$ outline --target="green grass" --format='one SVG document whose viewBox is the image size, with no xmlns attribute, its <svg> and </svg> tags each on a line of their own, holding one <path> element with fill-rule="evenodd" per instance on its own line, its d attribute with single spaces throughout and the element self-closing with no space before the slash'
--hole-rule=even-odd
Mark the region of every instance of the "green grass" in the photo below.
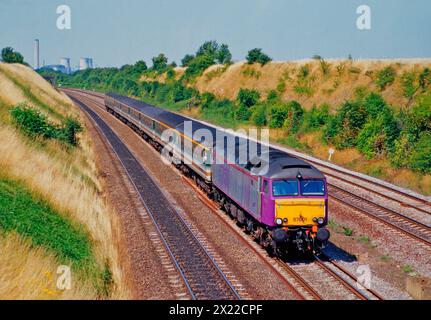
<svg viewBox="0 0 431 320">
<path fill-rule="evenodd" d="M 388 255 L 383 255 L 379 258 L 384 262 L 387 262 L 391 260 L 391 257 Z"/>
<path fill-rule="evenodd" d="M 408 274 L 413 272 L 414 270 L 412 266 L 410 265 L 404 265 L 402 268 L 403 272 Z"/>
<path fill-rule="evenodd" d="M 343 233 L 344 235 L 349 237 L 353 235 L 354 234 L 354 230 L 350 228 L 346 227 L 343 227 Z"/>
<path fill-rule="evenodd" d="M 23 237 L 31 239 L 33 245 L 45 247 L 55 254 L 60 260 L 72 263 L 73 267 L 80 269 L 90 268 L 94 260 L 89 239 L 82 228 L 74 225 L 69 221 L 56 213 L 43 201 L 34 196 L 19 183 L 5 179 L 0 179 L 0 230 L 7 232 L 15 231 Z"/>
<path fill-rule="evenodd" d="M 358 239 L 359 241 L 363 243 L 368 244 L 372 241 L 371 240 L 368 236 L 360 236 Z"/>
<path fill-rule="evenodd" d="M 289 135 L 287 136 L 276 140 L 277 142 L 295 149 L 306 152 L 310 152 L 311 151 L 309 146 L 303 143 L 298 139 L 296 135 Z"/>
</svg>

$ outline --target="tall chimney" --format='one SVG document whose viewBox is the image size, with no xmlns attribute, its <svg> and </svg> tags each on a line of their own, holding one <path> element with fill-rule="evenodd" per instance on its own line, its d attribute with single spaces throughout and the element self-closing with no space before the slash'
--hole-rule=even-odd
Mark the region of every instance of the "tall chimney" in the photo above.
<svg viewBox="0 0 431 320">
<path fill-rule="evenodd" d="M 40 68 L 39 59 L 39 41 L 40 40 L 36 39 L 34 41 L 34 69 L 37 70 Z"/>
</svg>

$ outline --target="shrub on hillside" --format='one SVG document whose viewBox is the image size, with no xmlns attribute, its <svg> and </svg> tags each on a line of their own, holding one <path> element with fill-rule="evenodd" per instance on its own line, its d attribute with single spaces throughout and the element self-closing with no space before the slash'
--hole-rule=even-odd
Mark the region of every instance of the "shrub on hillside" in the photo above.
<svg viewBox="0 0 431 320">
<path fill-rule="evenodd" d="M 262 127 L 267 125 L 267 118 L 266 109 L 267 109 L 265 105 L 258 105 L 253 112 L 251 117 L 254 124 L 258 127 Z"/>
<path fill-rule="evenodd" d="M 431 173 L 431 132 L 423 132 L 420 137 L 418 141 L 414 144 L 410 158 L 409 163 L 409 168 L 416 170 L 426 173 Z"/>
<path fill-rule="evenodd" d="M 55 139 L 72 146 L 77 146 L 79 142 L 77 136 L 83 129 L 80 123 L 76 120 L 72 118 L 67 118 L 61 125 L 57 125 L 49 121 L 49 120 L 45 115 L 34 109 L 24 104 L 20 104 L 11 109 L 10 114 L 11 114 L 13 123 L 22 131 L 27 135 L 31 137 L 41 137 L 47 139 Z"/>
<path fill-rule="evenodd" d="M 314 105 L 310 111 L 305 113 L 304 119 L 305 125 L 304 123 L 305 128 L 310 129 L 316 129 L 323 126 L 328 122 L 329 118 L 329 105 L 325 104 L 324 104 L 319 108 Z"/>
<path fill-rule="evenodd" d="M 29 107 L 25 104 L 20 104 L 11 109 L 10 114 L 11 114 L 13 123 L 23 132 L 29 136 L 33 137 L 40 136 L 44 138 L 54 138 L 56 134 L 58 128 L 49 122 L 47 116 L 34 109 Z"/>
<path fill-rule="evenodd" d="M 20 52 L 14 51 L 14 49 L 10 47 L 5 47 L 7 48 L 3 48 L 1 52 L 1 60 L 6 63 L 16 63 L 25 64 L 24 59 L 24 58 Z"/>
<path fill-rule="evenodd" d="M 392 84 L 395 80 L 396 74 L 396 72 L 394 68 L 390 66 L 388 66 L 378 72 L 376 82 L 376 84 L 382 92 L 387 86 L 388 86 Z"/>
<path fill-rule="evenodd" d="M 334 118 L 331 119 L 324 133 L 326 140 L 334 144 L 336 147 L 341 149 L 356 146 L 357 136 L 367 120 L 367 112 L 363 105 L 357 102 L 347 101 L 342 106 Z"/>
<path fill-rule="evenodd" d="M 424 90 L 429 86 L 431 85 L 431 71 L 429 68 L 425 68 L 421 73 L 419 76 L 419 83 L 420 87 Z"/>
<path fill-rule="evenodd" d="M 401 85 L 403 92 L 403 96 L 408 99 L 412 99 L 418 88 L 416 84 L 416 76 L 414 72 L 405 72 L 401 77 Z"/>
<path fill-rule="evenodd" d="M 357 144 L 358 150 L 365 154 L 369 160 L 378 156 L 386 155 L 394 150 L 394 143 L 399 135 L 399 131 L 396 119 L 390 109 L 386 109 L 375 117 L 370 117 L 358 135 Z"/>
<path fill-rule="evenodd" d="M 212 93 L 208 92 L 204 92 L 201 96 L 201 104 L 203 109 L 205 109 L 209 108 L 216 99 L 215 95 Z"/>
<path fill-rule="evenodd" d="M 272 60 L 269 56 L 262 52 L 262 50 L 263 49 L 257 48 L 250 50 L 247 55 L 246 59 L 248 63 L 248 64 L 252 64 L 257 63 L 261 64 L 262 66 L 268 63 Z"/>
<path fill-rule="evenodd" d="M 240 104 L 241 105 L 245 106 L 248 108 L 253 106 L 258 102 L 260 98 L 260 94 L 258 91 L 249 89 L 243 89 L 241 88 L 238 93 L 237 95 L 237 99 Z"/>
<path fill-rule="evenodd" d="M 250 119 L 251 115 L 251 113 L 250 108 L 243 104 L 239 104 L 241 105 L 236 109 L 235 114 L 235 119 L 241 121 L 247 121 Z"/>
<path fill-rule="evenodd" d="M 199 55 L 190 62 L 184 74 L 184 78 L 187 79 L 191 79 L 201 75 L 207 68 L 214 64 L 214 58 L 208 55 Z"/>
<path fill-rule="evenodd" d="M 418 101 L 411 109 L 407 114 L 406 118 L 404 122 L 405 130 L 416 138 L 419 138 L 419 135 L 423 132 L 431 132 L 431 93 L 428 93 L 419 97 Z"/>
<path fill-rule="evenodd" d="M 304 115 L 304 111 L 302 107 L 299 103 L 295 101 L 290 101 L 286 106 L 287 110 L 287 114 L 283 124 L 283 128 L 290 134 L 292 134 L 297 133 L 302 124 L 303 117 Z"/>
</svg>

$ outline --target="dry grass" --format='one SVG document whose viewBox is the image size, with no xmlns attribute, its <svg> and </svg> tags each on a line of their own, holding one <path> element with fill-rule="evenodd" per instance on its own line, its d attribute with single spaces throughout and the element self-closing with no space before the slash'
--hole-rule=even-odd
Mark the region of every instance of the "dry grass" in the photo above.
<svg viewBox="0 0 431 320">
<path fill-rule="evenodd" d="M 95 156 L 91 139 L 85 131 L 81 136 L 81 146 L 73 150 L 66 150 L 59 142 L 52 141 L 41 143 L 31 143 L 13 128 L 4 123 L 7 116 L 3 115 L 0 122 L 0 174 L 9 178 L 23 182 L 29 190 L 46 201 L 55 210 L 66 217 L 82 224 L 90 235 L 95 257 L 101 269 L 108 263 L 113 276 L 114 284 L 110 298 L 121 299 L 130 297 L 121 266 L 119 247 L 119 223 L 115 212 L 110 208 L 102 195 L 102 188 L 95 163 Z M 24 101 L 33 106 L 38 107 L 11 79 L 24 83 L 32 94 L 64 116 L 71 115 L 83 119 L 83 115 L 76 109 L 68 99 L 58 92 L 31 70 L 23 66 L 0 64 L 0 102 L 3 102 L 2 113 L 4 113 L 5 105 L 11 106 Z M 13 278 L 2 278 L 11 285 L 19 280 Z M 88 295 L 87 299 L 92 299 L 93 295 Z M 28 281 L 23 279 L 18 281 Z"/>
<path fill-rule="evenodd" d="M 195 87 L 201 92 L 209 91 L 220 97 L 231 99 L 235 99 L 240 88 L 246 88 L 258 90 L 264 98 L 269 90 L 276 90 L 280 82 L 284 83 L 286 88 L 282 95 L 284 100 L 296 100 L 307 109 L 313 106 L 327 103 L 335 109 L 345 101 L 352 98 L 357 87 L 365 87 L 369 90 L 379 91 L 374 82 L 374 78 L 378 71 L 387 66 L 392 66 L 399 75 L 406 71 L 420 72 L 424 67 L 431 68 L 431 59 L 418 60 L 360 60 L 356 61 L 338 60 L 327 60 L 330 70 L 327 75 L 323 75 L 319 62 L 314 60 L 306 60 L 286 62 L 272 62 L 264 66 L 256 65 L 251 66 L 241 61 L 231 66 L 224 72 L 214 76 L 213 71 L 220 66 L 214 66 L 206 70 L 203 75 L 196 80 Z M 398 76 L 396 82 L 382 92 L 382 96 L 391 104 L 395 106 L 404 106 L 408 101 L 403 97 Z M 299 69 L 307 64 L 310 72 L 306 79 L 313 91 L 311 95 L 297 93 L 294 87 L 298 85 Z M 254 70 L 260 77 L 250 77 L 245 74 L 244 70 Z"/>
<path fill-rule="evenodd" d="M 0 300 L 8 299 L 17 300 L 36 300 L 69 299 L 97 299 L 97 294 L 94 288 L 89 284 L 79 279 L 75 279 L 73 273 L 72 276 L 71 290 L 59 290 L 56 285 L 57 279 L 57 268 L 60 264 L 55 257 L 48 253 L 41 247 L 36 248 L 31 245 L 29 241 L 24 240 L 15 234 L 9 234 L 5 236 L 0 235 Z"/>
</svg>

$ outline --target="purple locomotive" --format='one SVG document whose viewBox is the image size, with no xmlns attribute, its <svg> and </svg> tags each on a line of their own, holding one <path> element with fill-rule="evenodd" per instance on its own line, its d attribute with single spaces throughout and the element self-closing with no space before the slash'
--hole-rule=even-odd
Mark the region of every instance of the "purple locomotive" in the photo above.
<svg viewBox="0 0 431 320">
<path fill-rule="evenodd" d="M 225 141 L 228 134 L 203 123 L 130 98 L 114 94 L 108 94 L 105 99 L 106 109 L 131 127 L 161 152 L 169 146 L 169 154 L 182 161 L 176 162 L 177 167 L 186 175 L 193 178 L 200 187 L 230 215 L 274 255 L 284 254 L 292 250 L 307 253 L 315 252 L 321 249 L 329 239 L 330 233 L 325 227 L 328 220 L 328 203 L 326 179 L 321 172 L 311 165 L 282 151 L 272 148 L 264 148 L 260 145 L 260 151 L 253 156 L 248 156 L 247 161 L 239 161 L 239 154 L 244 146 L 248 148 L 249 140 L 234 136 L 234 143 L 230 145 L 216 140 L 197 139 L 195 134 L 204 129 L 214 137 L 221 137 Z M 162 135 L 167 129 L 172 133 L 168 140 Z"/>
</svg>

